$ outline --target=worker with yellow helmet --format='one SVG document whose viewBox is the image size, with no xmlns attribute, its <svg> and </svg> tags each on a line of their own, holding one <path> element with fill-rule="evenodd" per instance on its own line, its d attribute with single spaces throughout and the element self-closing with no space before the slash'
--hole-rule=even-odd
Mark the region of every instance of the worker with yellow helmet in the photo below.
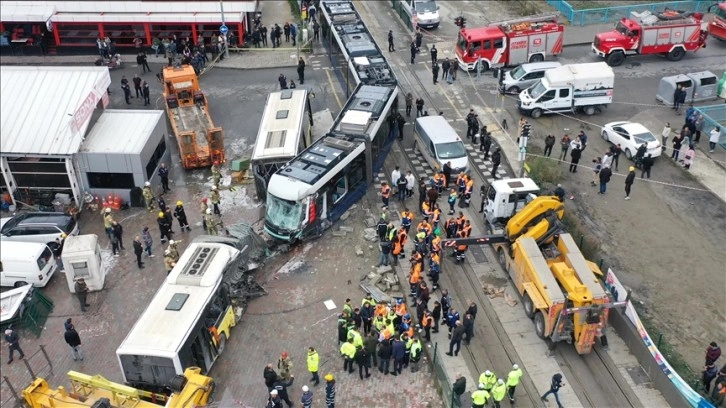
<svg viewBox="0 0 726 408">
<path fill-rule="evenodd" d="M 185 228 L 188 231 L 192 231 L 188 223 L 182 201 L 177 201 L 175 209 L 173 214 L 177 219 L 179 223 L 180 229 L 183 232 Z"/>
<path fill-rule="evenodd" d="M 165 215 L 165 213 L 160 211 L 158 214 L 157 222 L 159 227 L 161 238 L 161 243 L 165 243 L 166 241 L 171 239 L 171 225 L 168 219 Z"/>
</svg>

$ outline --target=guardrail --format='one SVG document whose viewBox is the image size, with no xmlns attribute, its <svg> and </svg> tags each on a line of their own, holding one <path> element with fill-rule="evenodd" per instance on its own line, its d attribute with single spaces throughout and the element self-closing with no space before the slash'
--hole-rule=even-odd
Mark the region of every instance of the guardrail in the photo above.
<svg viewBox="0 0 726 408">
<path fill-rule="evenodd" d="M 641 12 L 647 10 L 652 12 L 657 11 L 662 11 L 667 8 L 684 11 L 693 11 L 706 12 L 709 6 L 713 4 L 716 0 L 700 0 L 678 1 L 652 3 L 587 9 L 576 9 L 568 2 L 564 0 L 547 0 L 548 4 L 561 12 L 564 17 L 573 25 L 581 26 L 592 24 L 613 23 L 618 21 L 623 17 L 628 17 L 632 11 Z"/>
<path fill-rule="evenodd" d="M 718 104 L 720 105 L 715 105 L 696 107 L 695 110 L 704 115 L 704 124 L 702 130 L 702 137 L 708 139 L 711 131 L 714 127 L 718 127 L 722 129 L 720 133 L 720 140 L 716 143 L 726 149 L 726 130 L 726 126 L 722 124 L 726 124 L 726 104 Z"/>
</svg>

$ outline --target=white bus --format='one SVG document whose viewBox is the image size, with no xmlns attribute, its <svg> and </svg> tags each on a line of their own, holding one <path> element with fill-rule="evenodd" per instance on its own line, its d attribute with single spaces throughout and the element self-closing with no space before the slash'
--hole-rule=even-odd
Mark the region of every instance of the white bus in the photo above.
<svg viewBox="0 0 726 408">
<path fill-rule="evenodd" d="M 229 295 L 230 288 L 223 280 L 226 272 L 236 267 L 240 251 L 228 245 L 216 243 L 193 243 L 188 247 L 131 330 L 116 351 L 124 381 L 134 387 L 156 392 L 167 392 L 175 376 L 183 374 L 187 367 L 200 367 L 203 374 L 207 374 L 223 350 L 231 328 L 237 323 Z"/>
<path fill-rule="evenodd" d="M 307 91 L 290 89 L 271 93 L 268 96 L 251 159 L 251 167 L 253 172 L 258 199 L 266 200 L 267 185 L 271 177 L 277 170 L 311 144 L 310 136 L 305 125 L 305 112 L 310 112 Z"/>
</svg>

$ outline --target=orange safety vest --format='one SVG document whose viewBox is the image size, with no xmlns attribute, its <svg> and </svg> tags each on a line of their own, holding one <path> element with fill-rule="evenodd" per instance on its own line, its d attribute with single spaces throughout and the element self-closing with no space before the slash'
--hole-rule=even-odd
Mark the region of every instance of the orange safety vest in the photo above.
<svg viewBox="0 0 726 408">
<path fill-rule="evenodd" d="M 397 304 L 395 307 L 395 313 L 397 316 L 401 316 L 405 315 L 407 311 L 406 304 L 404 303 L 400 304 Z"/>
<path fill-rule="evenodd" d="M 420 264 L 416 264 L 412 269 L 410 278 L 409 279 L 409 283 L 412 284 L 417 284 L 420 278 L 421 267 Z"/>
<path fill-rule="evenodd" d="M 411 258 L 412 268 L 413 266 L 413 265 L 421 263 L 423 260 L 421 254 L 418 252 L 414 252 L 414 253 Z"/>
<path fill-rule="evenodd" d="M 381 316 L 386 317 L 387 313 L 388 313 L 388 309 L 387 305 L 383 304 L 377 304 L 376 307 L 375 312 L 375 316 Z"/>
<path fill-rule="evenodd" d="M 437 223 L 440 221 L 441 211 L 440 209 L 436 208 L 433 212 L 432 223 L 436 224 Z"/>
<path fill-rule="evenodd" d="M 407 241 L 407 235 L 405 228 L 401 227 L 399 230 L 398 235 L 401 247 L 404 248 Z"/>
<path fill-rule="evenodd" d="M 461 216 L 456 218 L 456 221 L 455 221 L 459 230 L 463 228 L 465 224 L 466 219 L 463 215 Z"/>
<path fill-rule="evenodd" d="M 426 232 L 426 236 L 430 234 L 431 226 L 429 223 L 424 220 L 419 223 L 417 227 L 417 231 L 422 231 Z"/>
<path fill-rule="evenodd" d="M 471 225 L 466 226 L 465 224 L 461 232 L 461 236 L 464 237 L 470 237 L 471 233 Z"/>
<path fill-rule="evenodd" d="M 439 252 L 441 249 L 440 244 L 441 246 L 441 237 L 439 236 L 435 236 L 432 241 L 432 248 L 434 252 Z"/>
<path fill-rule="evenodd" d="M 430 216 L 431 210 L 430 211 L 430 206 L 427 201 L 424 201 L 422 204 L 422 211 L 425 217 L 426 216 Z"/>
<path fill-rule="evenodd" d="M 391 335 L 390 330 L 389 332 L 388 328 L 384 328 L 381 332 L 381 335 L 382 333 L 384 339 L 386 340 L 390 339 Z"/>
<path fill-rule="evenodd" d="M 473 179 L 469 179 L 466 185 L 466 189 L 465 194 L 471 194 L 474 184 L 474 183 Z"/>
<path fill-rule="evenodd" d="M 381 190 L 382 197 L 387 198 L 389 198 L 391 194 L 391 190 L 390 186 L 386 185 L 382 187 Z"/>
<path fill-rule="evenodd" d="M 392 253 L 395 257 L 396 256 L 400 255 L 402 251 L 402 247 L 400 242 L 400 238 L 393 243 L 393 248 Z"/>
<path fill-rule="evenodd" d="M 431 327 L 433 323 L 433 319 L 431 315 L 424 315 L 424 316 L 422 320 L 422 326 L 425 327 Z"/>
<path fill-rule="evenodd" d="M 401 218 L 403 219 L 405 218 L 411 221 L 411 223 L 414 219 L 414 214 L 410 211 L 403 211 L 401 214 Z"/>
<path fill-rule="evenodd" d="M 467 250 L 468 246 L 463 244 L 461 244 L 457 246 L 457 250 L 462 251 L 463 251 Z M 462 238 L 468 237 L 469 236 L 465 235 L 465 231 L 463 230 L 462 230 L 458 232 L 458 236 Z M 469 229 L 470 231 L 470 228 Z"/>
</svg>

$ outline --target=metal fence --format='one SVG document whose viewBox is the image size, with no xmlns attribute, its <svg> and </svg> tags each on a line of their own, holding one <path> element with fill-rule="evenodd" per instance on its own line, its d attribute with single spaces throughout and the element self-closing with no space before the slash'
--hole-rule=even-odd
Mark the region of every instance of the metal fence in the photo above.
<svg viewBox="0 0 726 408">
<path fill-rule="evenodd" d="M 678 1 L 651 3 L 632 5 L 584 9 L 577 9 L 567 1 L 563 0 L 547 0 L 548 4 L 561 12 L 563 16 L 567 18 L 572 25 L 582 26 L 591 24 L 612 23 L 619 21 L 623 17 L 628 17 L 632 11 L 641 12 L 647 10 L 652 12 L 665 10 L 666 8 L 684 11 L 695 11 L 706 12 L 709 6 L 713 4 L 714 0 L 700 0 Z"/>
<path fill-rule="evenodd" d="M 719 143 L 722 147 L 726 148 L 726 104 L 719 104 L 717 105 L 703 106 L 695 108 L 695 110 L 703 114 L 705 119 L 702 131 L 702 137 L 709 138 L 709 134 L 714 127 L 718 126 L 721 131 Z"/>
<path fill-rule="evenodd" d="M 31 355 L 26 354 L 24 358 L 16 360 L 15 364 L 22 364 L 26 371 L 19 376 L 10 379 L 7 375 L 3 375 L 0 381 L 0 407 L 5 408 L 24 406 L 22 392 L 27 387 L 38 377 L 48 379 L 54 376 L 52 363 L 45 349 L 45 345 L 40 345 L 38 350 Z"/>
<path fill-rule="evenodd" d="M 409 28 L 412 32 L 414 29 L 412 18 L 406 11 L 403 6 L 403 2 L 400 0 L 392 0 L 392 7 L 404 23 Z"/>
</svg>

